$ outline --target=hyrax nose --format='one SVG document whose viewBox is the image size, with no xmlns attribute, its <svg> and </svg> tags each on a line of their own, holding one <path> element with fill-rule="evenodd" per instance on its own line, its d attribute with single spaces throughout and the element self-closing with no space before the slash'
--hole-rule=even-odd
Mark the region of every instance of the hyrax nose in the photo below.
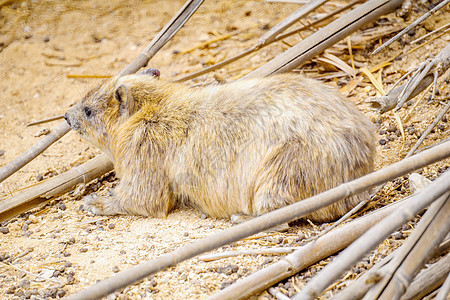
<svg viewBox="0 0 450 300">
<path fill-rule="evenodd" d="M 71 126 L 70 119 L 68 113 L 66 112 L 64 116 L 65 119 L 69 126 Z"/>
</svg>

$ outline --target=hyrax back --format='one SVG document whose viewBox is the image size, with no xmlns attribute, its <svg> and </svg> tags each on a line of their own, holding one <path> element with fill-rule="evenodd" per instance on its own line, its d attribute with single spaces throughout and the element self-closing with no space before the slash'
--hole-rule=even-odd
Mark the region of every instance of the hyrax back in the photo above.
<svg viewBox="0 0 450 300">
<path fill-rule="evenodd" d="M 240 213 L 251 215 L 259 215 L 306 198 L 373 171 L 373 161 L 375 154 L 373 128 L 369 120 L 335 91 L 316 81 L 297 75 L 280 75 L 267 78 L 251 79 L 194 89 L 161 80 L 154 76 L 138 74 L 115 78 L 90 91 L 83 100 L 66 113 L 67 122 L 85 138 L 111 156 L 120 182 L 111 198 L 88 198 L 87 207 L 96 214 L 114 214 L 123 213 L 162 217 L 168 214 L 177 201 L 188 202 L 210 216 L 225 217 Z M 343 200 L 311 214 L 308 218 L 321 222 L 333 220 L 342 215 L 368 195 L 360 194 Z"/>
</svg>

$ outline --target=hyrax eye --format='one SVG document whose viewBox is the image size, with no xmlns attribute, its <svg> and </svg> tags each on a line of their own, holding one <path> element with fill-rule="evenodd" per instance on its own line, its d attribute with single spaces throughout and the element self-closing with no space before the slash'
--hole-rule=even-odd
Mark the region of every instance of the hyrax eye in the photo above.
<svg viewBox="0 0 450 300">
<path fill-rule="evenodd" d="M 92 116 L 92 110 L 88 107 L 84 107 L 84 112 L 85 116 L 89 118 L 90 117 Z"/>
</svg>

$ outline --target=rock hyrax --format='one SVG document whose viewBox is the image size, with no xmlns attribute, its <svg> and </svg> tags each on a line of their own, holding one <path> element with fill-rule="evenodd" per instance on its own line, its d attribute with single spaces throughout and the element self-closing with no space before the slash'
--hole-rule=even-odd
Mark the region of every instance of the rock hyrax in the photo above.
<svg viewBox="0 0 450 300">
<path fill-rule="evenodd" d="M 112 160 L 120 182 L 110 197 L 86 197 L 85 206 L 95 214 L 133 214 L 165 218 L 177 202 L 189 203 L 208 215 L 215 217 L 229 217 L 234 214 L 259 215 L 306 198 L 371 172 L 375 154 L 374 132 L 373 125 L 355 106 L 347 101 L 336 91 L 317 81 L 298 75 L 287 74 L 193 88 L 159 79 L 159 72 L 152 70 L 139 74 L 113 78 L 94 88 L 77 104 L 68 110 L 65 116 L 70 126 L 84 138 L 108 154 Z M 313 213 L 306 217 L 319 222 L 331 221 L 344 214 L 364 198 L 368 193 L 350 197 Z"/>
</svg>

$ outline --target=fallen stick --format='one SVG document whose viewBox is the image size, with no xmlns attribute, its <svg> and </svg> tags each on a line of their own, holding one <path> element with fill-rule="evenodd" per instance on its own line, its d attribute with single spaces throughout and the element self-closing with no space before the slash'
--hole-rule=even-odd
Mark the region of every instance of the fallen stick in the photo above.
<svg viewBox="0 0 450 300">
<path fill-rule="evenodd" d="M 0 201 L 0 222 L 8 219 L 14 216 L 24 212 L 38 205 L 51 200 L 51 198 L 65 193 L 66 191 L 71 189 L 79 183 L 87 183 L 108 172 L 113 169 L 113 164 L 105 154 L 101 154 L 95 158 L 77 167 L 73 168 L 66 172 L 27 189 L 13 197 Z"/>
<path fill-rule="evenodd" d="M 86 289 L 68 297 L 67 299 L 97 299 L 108 295 L 116 290 L 124 287 L 159 271 L 200 254 L 268 229 L 280 224 L 288 222 L 309 214 L 318 209 L 329 205 L 346 197 L 353 195 L 422 167 L 450 156 L 450 141 L 441 145 L 437 146 L 362 177 L 342 184 L 337 187 L 304 200 L 268 213 L 216 234 L 207 237 L 152 260 L 122 271 L 91 286 Z"/>
<path fill-rule="evenodd" d="M 432 204 L 430 206 L 408 238 L 405 242 L 399 249 L 390 262 L 381 269 L 379 273 L 383 278 L 371 288 L 366 295 L 366 299 L 399 299 L 404 293 L 417 272 L 421 269 L 431 252 L 445 237 L 450 227 L 450 198 L 441 197 Z"/>
<path fill-rule="evenodd" d="M 435 6 L 435 7 L 412 23 L 405 28 L 400 32 L 372 52 L 372 55 L 376 54 L 386 47 L 391 44 L 420 23 L 427 18 L 443 7 L 450 2 L 450 0 L 444 0 L 444 1 Z"/>
<path fill-rule="evenodd" d="M 45 150 L 51 145 L 58 140 L 68 132 L 71 130 L 69 126 L 65 121 L 56 127 L 47 135 L 34 145 L 18 157 L 11 162 L 0 169 L 0 183 L 13 174 L 21 168 L 27 164 Z"/>
<path fill-rule="evenodd" d="M 440 286 L 444 281 L 447 275 L 450 271 L 450 254 L 447 254 L 446 256 L 435 263 L 430 267 L 420 272 L 413 282 L 409 286 L 405 294 L 399 299 L 406 300 L 421 299 Z"/>
<path fill-rule="evenodd" d="M 402 0 L 371 0 L 362 4 L 338 19 L 301 41 L 291 48 L 262 66 L 243 77 L 247 78 L 265 76 L 290 71 L 344 38 L 364 25 L 374 20 L 380 16 L 393 10 L 401 4 Z"/>
<path fill-rule="evenodd" d="M 407 154 L 406 157 L 408 157 L 414 154 L 414 153 L 422 143 L 432 130 L 437 124 L 444 116 L 450 108 L 450 100 L 446 105 L 436 117 L 434 120 L 422 134 L 419 139 L 413 147 Z"/>
<path fill-rule="evenodd" d="M 397 248 L 396 250 L 380 261 L 367 271 L 348 287 L 331 298 L 334 300 L 361 299 L 372 285 L 377 281 L 372 279 L 379 278 L 378 271 L 392 259 L 398 250 Z M 418 277 L 411 283 L 402 299 L 405 295 L 409 295 L 408 298 L 416 299 L 423 298 L 421 297 L 417 298 L 412 296 L 417 294 L 421 290 L 426 293 L 422 295 L 423 297 L 435 289 L 436 287 L 424 291 L 423 286 L 435 281 L 436 279 L 427 275 L 427 279 L 421 279 L 417 283 Z M 442 243 L 438 248 L 434 249 L 431 258 L 438 256 L 446 252 L 450 249 L 450 237 L 446 236 L 446 241 Z M 421 272 L 428 272 L 427 269 Z M 409 291 L 412 286 L 413 290 Z M 417 288 L 419 284 L 421 287 Z M 445 275 L 439 275 L 444 277 Z M 422 273 L 419 274 L 420 277 Z"/>
<path fill-rule="evenodd" d="M 281 259 L 276 263 L 249 276 L 224 289 L 218 293 L 209 298 L 209 300 L 218 299 L 244 299 L 254 294 L 262 291 L 284 279 L 294 275 L 303 269 L 345 248 L 355 240 L 366 232 L 381 220 L 393 212 L 408 206 L 414 200 L 412 197 L 402 199 L 344 225 L 325 235 L 313 242 L 308 244 L 291 254 Z M 340 299 L 350 299 L 348 297 Z"/>
<path fill-rule="evenodd" d="M 435 76 L 434 70 L 438 71 L 436 74 L 438 78 L 443 75 L 450 66 L 450 43 L 428 64 L 428 68 L 429 72 L 419 72 L 406 83 L 394 89 L 384 96 L 371 100 L 371 106 L 381 114 L 401 106 L 399 104 L 413 98 L 433 83 Z M 406 92 L 406 87 L 409 90 Z"/>
<path fill-rule="evenodd" d="M 149 61 L 170 39 L 185 23 L 192 15 L 198 8 L 203 2 L 203 0 L 188 0 L 184 5 L 177 13 L 152 40 L 137 58 L 121 71 L 118 75 L 119 77 L 125 75 L 134 73 L 142 67 L 146 66 Z"/>
<path fill-rule="evenodd" d="M 26 125 L 27 127 L 41 124 L 57 120 L 65 118 L 64 117 L 64 115 L 59 115 L 61 116 L 57 116 L 41 120 L 33 122 L 27 123 Z"/>
<path fill-rule="evenodd" d="M 189 18 L 204 0 L 188 0 L 182 8 L 178 12 L 139 55 L 136 59 L 121 71 L 118 76 L 122 76 L 127 74 L 131 74 L 135 72 L 146 65 L 150 59 L 181 27 Z M 0 183 L 35 158 L 52 144 L 58 140 L 71 130 L 69 126 L 65 121 L 57 126 L 52 132 L 10 163 L 0 169 Z M 109 170 L 110 161 L 104 165 L 92 165 L 92 169 L 105 170 Z M 28 204 L 22 203 L 21 207 L 30 209 L 43 201 L 35 201 Z M 104 162 L 104 159 L 97 159 L 95 163 Z M 76 178 L 67 178 L 68 183 Z M 71 173 L 76 177 L 78 173 Z M 105 173 L 96 175 L 102 176 Z M 65 186 L 69 188 L 70 184 Z M 0 208 L 0 213 L 3 211 Z M 94 163 L 94 158 L 92 164 Z"/>
<path fill-rule="evenodd" d="M 278 248 L 255 249 L 243 250 L 231 251 L 227 251 L 219 253 L 203 255 L 196 258 L 201 261 L 212 261 L 236 256 L 247 255 L 260 255 L 258 254 L 267 255 L 271 255 L 288 254 L 293 252 L 299 248 L 297 247 L 276 247 Z"/>
<path fill-rule="evenodd" d="M 448 295 L 450 294 L 450 273 L 449 275 L 448 273 L 447 278 L 439 290 L 438 294 L 436 295 L 435 300 L 444 300 L 448 299 Z"/>
<path fill-rule="evenodd" d="M 341 275 L 348 267 L 353 265 L 360 259 L 388 236 L 397 228 L 413 218 L 428 205 L 444 194 L 448 197 L 450 188 L 450 170 L 442 175 L 409 200 L 410 204 L 396 211 L 374 226 L 356 241 L 348 247 L 332 262 L 323 268 L 320 273 L 313 278 L 298 294 L 293 297 L 294 300 L 307 299 L 312 299 L 319 296 L 323 290 Z"/>
<path fill-rule="evenodd" d="M 213 65 L 205 68 L 201 70 L 185 76 L 174 81 L 177 82 L 183 82 L 195 78 L 199 76 L 213 71 L 231 63 L 244 57 L 269 45 L 273 43 L 284 39 L 294 34 L 298 33 L 311 27 L 322 22 L 364 0 L 354 0 L 346 5 L 315 21 L 309 24 L 297 28 L 284 34 L 281 34 L 275 37 L 270 36 L 266 36 L 267 40 L 263 42 L 259 39 L 259 43 L 252 47 L 228 59 Z"/>
</svg>

